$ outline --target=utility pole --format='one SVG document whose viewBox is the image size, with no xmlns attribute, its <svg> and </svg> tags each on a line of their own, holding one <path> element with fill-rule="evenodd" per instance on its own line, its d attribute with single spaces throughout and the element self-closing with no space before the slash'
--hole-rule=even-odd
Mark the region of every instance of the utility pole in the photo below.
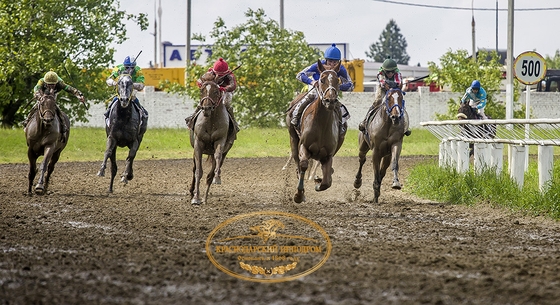
<svg viewBox="0 0 560 305">
<path fill-rule="evenodd" d="M 280 29 L 283 30 L 284 28 L 284 0 L 280 0 Z"/>
<path fill-rule="evenodd" d="M 188 67 L 190 66 L 191 54 L 191 0 L 187 0 L 186 24 L 186 40 L 185 55 L 186 59 L 185 66 L 185 76 L 184 74 L 185 82 L 185 87 L 187 86 L 188 82 Z"/>
<path fill-rule="evenodd" d="M 157 31 L 158 27 L 157 26 L 156 5 L 156 4 L 155 0 L 154 1 L 154 34 L 153 32 L 154 38 L 154 56 L 153 67 L 156 68 L 157 68 L 157 45 L 157 37 L 158 39 Z"/>
<path fill-rule="evenodd" d="M 161 38 L 161 33 L 162 17 L 162 13 L 161 0 L 159 0 L 159 4 L 158 13 L 159 21 L 158 39 L 159 49 L 160 67 L 163 67 L 164 62 L 163 57 L 162 47 Z"/>
<path fill-rule="evenodd" d="M 476 62 L 476 47 L 475 32 L 475 28 L 474 9 L 474 0 L 472 0 L 472 6 L 471 4 L 472 12 L 472 19 L 471 23 L 472 27 L 472 56 L 473 62 Z"/>
</svg>

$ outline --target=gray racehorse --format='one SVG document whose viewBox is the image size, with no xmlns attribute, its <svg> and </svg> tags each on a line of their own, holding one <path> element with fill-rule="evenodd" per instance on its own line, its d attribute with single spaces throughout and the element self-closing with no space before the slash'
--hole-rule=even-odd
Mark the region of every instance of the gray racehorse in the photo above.
<svg viewBox="0 0 560 305">
<path fill-rule="evenodd" d="M 116 153 L 117 147 L 128 147 L 129 151 L 128 155 L 126 159 L 125 170 L 121 175 L 121 182 L 126 183 L 133 178 L 133 162 L 142 141 L 144 134 L 147 129 L 147 117 L 142 119 L 141 110 L 132 104 L 133 94 L 133 84 L 132 77 L 128 74 L 123 74 L 118 77 L 116 89 L 118 102 L 114 103 L 110 112 L 106 128 L 107 139 L 103 162 L 97 176 L 104 176 L 107 165 L 107 161 L 110 157 L 111 163 L 111 178 L 108 192 L 112 193 L 114 180 L 117 172 Z"/>
<path fill-rule="evenodd" d="M 28 189 L 28 193 L 32 194 L 32 186 L 37 173 L 36 162 L 39 156 L 43 155 L 44 158 L 39 169 L 40 175 L 39 179 L 35 188 L 35 193 L 39 195 L 46 193 L 50 177 L 59 158 L 62 151 L 65 147 L 68 140 L 62 142 L 62 136 L 60 129 L 61 120 L 65 121 L 66 125 L 69 129 L 70 124 L 68 116 L 61 111 L 62 118 L 57 116 L 56 94 L 51 90 L 41 97 L 37 104 L 38 109 L 27 124 L 25 132 L 28 149 L 27 153 L 29 161 L 29 172 L 28 176 L 29 182 Z M 67 132 L 67 139 L 69 136 L 69 130 Z"/>
</svg>

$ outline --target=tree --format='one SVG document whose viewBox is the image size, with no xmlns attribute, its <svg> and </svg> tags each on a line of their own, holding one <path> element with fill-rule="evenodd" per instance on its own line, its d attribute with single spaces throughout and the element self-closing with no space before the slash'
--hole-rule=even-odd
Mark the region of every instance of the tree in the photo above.
<svg viewBox="0 0 560 305">
<path fill-rule="evenodd" d="M 0 118 L 2 127 L 11 127 L 22 121 L 33 104 L 32 91 L 37 82 L 51 68 L 67 83 L 83 92 L 87 100 L 102 101 L 110 96 L 110 91 L 104 83 L 108 63 L 112 63 L 115 50 L 109 47 L 112 42 L 119 44 L 127 39 L 124 19 L 132 20 L 144 30 L 148 28 L 146 14 L 135 16 L 126 13 L 118 8 L 119 4 L 118 0 L 60 0 L 56 1 L 44 0 L 28 0 L 16 1 L 0 0 L 0 76 Z M 58 101 L 59 107 L 68 114 L 72 121 L 85 121 L 86 108 L 73 97 L 61 92 Z"/>
<path fill-rule="evenodd" d="M 547 55 L 545 56 L 545 60 L 547 67 L 547 69 L 560 69 L 560 50 L 556 50 L 556 51 L 553 57 L 551 57 Z"/>
<path fill-rule="evenodd" d="M 193 100 L 198 100 L 201 95 L 195 81 L 219 58 L 223 58 L 230 64 L 230 70 L 240 66 L 234 73 L 238 83 L 238 88 L 234 94 L 232 104 L 235 110 L 236 116 L 241 126 L 272 127 L 280 126 L 289 103 L 303 86 L 295 77 L 298 72 L 321 57 L 320 51 L 309 46 L 302 32 L 281 29 L 276 21 L 266 18 L 264 10 L 260 9 L 254 11 L 250 9 L 244 14 L 249 20 L 229 30 L 222 19 L 218 18 L 210 35 L 215 41 L 211 47 L 212 54 L 204 65 L 193 64 L 187 67 L 188 80 L 187 93 Z M 201 35 L 194 35 L 193 40 L 205 41 L 205 37 Z"/>
<path fill-rule="evenodd" d="M 433 62 L 428 62 L 428 66 L 430 73 L 426 79 L 427 83 L 434 82 L 439 86 L 449 86 L 453 92 L 460 92 L 460 96 L 457 96 L 457 101 L 451 99 L 448 103 L 449 107 L 448 114 L 436 115 L 437 119 L 455 119 L 460 101 L 466 89 L 471 85 L 472 81 L 476 79 L 480 81 L 488 96 L 488 101 L 485 110 L 485 114 L 496 119 L 505 118 L 505 105 L 496 101 L 495 94 L 500 92 L 500 87 L 502 80 L 503 66 L 500 64 L 498 54 L 494 51 L 489 52 L 484 50 L 480 50 L 477 55 L 476 62 L 473 62 L 472 56 L 465 50 L 457 50 L 455 53 L 450 50 L 441 57 L 439 66 Z M 514 113 L 514 117 L 524 117 L 524 110 L 519 110 Z M 518 89 L 514 91 L 514 96 L 516 100 L 519 95 Z M 515 88 L 519 87 L 517 83 Z"/>
<path fill-rule="evenodd" d="M 376 62 L 383 62 L 386 58 L 391 58 L 399 64 L 408 65 L 410 58 L 406 51 L 407 43 L 405 37 L 400 33 L 400 29 L 392 18 L 379 37 L 379 41 L 369 46 L 369 52 L 365 52 L 366 56 L 372 59 Z"/>
</svg>

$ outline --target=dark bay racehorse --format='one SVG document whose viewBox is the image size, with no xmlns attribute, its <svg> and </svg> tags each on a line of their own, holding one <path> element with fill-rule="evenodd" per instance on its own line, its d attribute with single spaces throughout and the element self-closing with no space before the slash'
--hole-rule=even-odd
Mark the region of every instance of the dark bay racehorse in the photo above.
<svg viewBox="0 0 560 305">
<path fill-rule="evenodd" d="M 338 100 L 338 92 L 340 81 L 338 77 L 338 72 L 340 68 L 340 62 L 333 67 L 322 64 L 320 60 L 318 62 L 318 68 L 321 73 L 316 91 L 318 91 L 318 98 L 314 101 L 302 112 L 301 121 L 301 128 L 299 133 L 294 126 L 290 124 L 291 116 L 291 110 L 286 117 L 286 122 L 289 127 L 291 153 L 295 162 L 298 166 L 298 181 L 297 191 L 294 197 L 294 202 L 299 203 L 305 200 L 304 191 L 304 181 L 305 173 L 309 166 L 309 160 L 312 159 L 319 161 L 322 166 L 322 178 L 316 179 L 315 191 L 322 191 L 328 189 L 332 183 L 332 175 L 333 171 L 332 167 L 333 157 L 342 145 L 344 140 L 346 129 L 341 132 L 341 117 L 340 108 L 341 104 Z M 292 107 L 302 96 L 298 96 L 291 104 Z"/>
<path fill-rule="evenodd" d="M 28 193 L 31 194 L 32 190 L 32 185 L 37 172 L 36 163 L 38 157 L 44 154 L 44 158 L 39 168 L 40 176 L 35 189 L 35 193 L 39 195 L 46 193 L 50 177 L 59 158 L 62 151 L 65 147 L 68 139 L 64 142 L 61 141 L 61 135 L 60 130 L 61 120 L 64 120 L 69 129 L 70 124 L 68 116 L 61 111 L 62 118 L 57 116 L 56 105 L 56 93 L 51 90 L 44 95 L 38 102 L 37 111 L 27 124 L 25 131 L 28 149 L 29 169 L 28 180 L 29 178 Z M 69 135 L 69 130 L 67 130 L 67 138 Z"/>
<path fill-rule="evenodd" d="M 403 98 L 403 92 L 397 88 L 388 90 L 383 101 L 373 116 L 368 122 L 365 132 L 360 132 L 359 137 L 359 169 L 354 182 L 354 186 L 357 190 L 362 184 L 362 168 L 366 160 L 366 154 L 371 149 L 372 151 L 374 179 L 373 183 L 374 195 L 374 202 L 378 204 L 378 199 L 380 195 L 380 186 L 390 164 L 394 175 L 392 189 L 401 189 L 401 185 L 398 178 L 398 172 L 399 166 L 398 162 L 402 147 L 404 133 L 407 129 L 408 121 Z"/>
<path fill-rule="evenodd" d="M 496 134 L 496 124 L 484 124 L 482 125 L 461 125 L 461 132 L 464 136 L 472 138 L 486 138 L 488 139 L 495 138 Z M 457 118 L 460 120 L 466 119 L 467 120 L 478 120 L 483 119 L 478 113 L 476 109 L 470 106 L 469 103 L 461 103 L 461 104 L 458 110 Z M 469 147 L 469 156 L 474 155 L 474 144 L 470 142 Z M 487 116 L 489 119 L 491 118 Z"/>
<path fill-rule="evenodd" d="M 218 85 L 212 81 L 206 81 L 201 86 L 201 99 L 198 106 L 201 110 L 193 118 L 194 122 L 192 130 L 190 132 L 190 141 L 191 145 L 194 149 L 193 154 L 193 175 L 190 190 L 192 204 L 202 204 L 200 193 L 200 183 L 203 173 L 202 162 L 203 154 L 207 155 L 212 164 L 212 169 L 208 174 L 206 180 L 207 188 L 203 200 L 206 203 L 211 184 L 221 184 L 221 167 L 227 154 L 233 145 L 235 138 L 235 132 L 227 111 L 226 107 L 223 102 L 223 95 Z"/>
<path fill-rule="evenodd" d="M 143 119 L 141 113 L 142 110 L 137 108 L 132 101 L 133 97 L 133 84 L 132 77 L 128 74 L 121 74 L 118 79 L 116 86 L 118 101 L 114 103 L 110 112 L 106 128 L 107 140 L 103 163 L 97 175 L 104 176 L 107 165 L 107 161 L 110 157 L 111 163 L 111 178 L 108 192 L 113 193 L 113 183 L 117 172 L 116 153 L 117 147 L 129 147 L 129 152 L 126 161 L 125 170 L 121 176 L 121 182 L 126 183 L 133 178 L 133 162 L 147 128 L 147 118 Z"/>
</svg>

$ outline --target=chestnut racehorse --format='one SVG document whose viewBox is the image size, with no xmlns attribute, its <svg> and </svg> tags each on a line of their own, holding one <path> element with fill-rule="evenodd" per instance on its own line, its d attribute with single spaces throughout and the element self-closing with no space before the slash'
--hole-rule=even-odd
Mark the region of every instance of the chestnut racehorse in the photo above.
<svg viewBox="0 0 560 305">
<path fill-rule="evenodd" d="M 316 179 L 315 191 L 322 191 L 328 189 L 332 183 L 332 166 L 333 158 L 343 143 L 346 129 L 341 126 L 341 120 L 340 103 L 338 99 L 338 93 L 340 82 L 338 75 L 340 67 L 340 62 L 333 67 L 322 64 L 319 59 L 318 64 L 320 75 L 317 88 L 318 97 L 302 112 L 300 130 L 290 124 L 291 116 L 291 110 L 286 117 L 286 122 L 289 127 L 291 153 L 298 168 L 298 181 L 297 191 L 294 197 L 294 202 L 299 203 L 305 200 L 304 191 L 304 177 L 309 165 L 309 159 L 320 161 L 322 168 L 322 178 Z M 301 94 L 291 103 L 292 107 L 301 97 Z"/>
<path fill-rule="evenodd" d="M 221 168 L 227 154 L 233 145 L 235 138 L 235 131 L 227 110 L 223 100 L 223 95 L 218 85 L 213 81 L 206 81 L 200 87 L 201 99 L 198 106 L 201 110 L 192 118 L 194 121 L 192 130 L 190 132 L 190 141 L 191 145 L 194 149 L 193 154 L 193 175 L 190 190 L 192 204 L 200 204 L 206 202 L 211 184 L 221 184 Z M 203 200 L 201 200 L 200 191 L 200 181 L 203 175 L 202 162 L 202 157 L 205 153 L 212 163 L 212 169 L 208 174 L 206 180 L 207 188 Z"/>
</svg>

